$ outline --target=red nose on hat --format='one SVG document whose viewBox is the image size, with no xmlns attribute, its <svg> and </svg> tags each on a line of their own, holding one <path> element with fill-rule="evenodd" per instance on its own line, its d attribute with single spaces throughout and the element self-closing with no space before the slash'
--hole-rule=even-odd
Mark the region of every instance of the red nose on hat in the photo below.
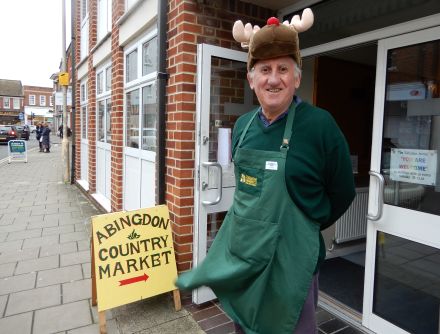
<svg viewBox="0 0 440 334">
<path fill-rule="evenodd" d="M 267 21 L 267 25 L 274 25 L 278 26 L 280 24 L 279 20 L 275 17 L 270 17 Z"/>
</svg>

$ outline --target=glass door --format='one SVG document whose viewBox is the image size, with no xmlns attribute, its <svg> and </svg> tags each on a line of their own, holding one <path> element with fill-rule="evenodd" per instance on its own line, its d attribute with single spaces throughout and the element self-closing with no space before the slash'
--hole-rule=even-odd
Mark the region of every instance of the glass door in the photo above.
<svg viewBox="0 0 440 334">
<path fill-rule="evenodd" d="M 440 26 L 379 41 L 374 114 L 368 214 L 367 243 L 363 315 L 363 325 L 377 333 L 440 334 L 439 322 L 440 304 L 440 129 Z"/>
<path fill-rule="evenodd" d="M 199 44 L 198 49 L 197 85 L 196 156 L 194 234 L 194 251 L 193 266 L 196 266 L 203 261 L 232 202 L 235 188 L 234 170 L 231 158 L 231 135 L 234 124 L 238 117 L 253 108 L 253 94 L 247 83 L 246 74 L 246 65 L 247 57 L 246 53 L 204 44 Z M 215 298 L 215 294 L 208 288 L 204 287 L 193 291 L 193 301 L 199 304 Z"/>
</svg>

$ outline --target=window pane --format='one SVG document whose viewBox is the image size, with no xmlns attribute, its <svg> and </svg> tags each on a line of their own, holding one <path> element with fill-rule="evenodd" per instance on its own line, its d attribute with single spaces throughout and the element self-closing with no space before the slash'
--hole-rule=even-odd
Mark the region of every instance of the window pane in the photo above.
<svg viewBox="0 0 440 334">
<path fill-rule="evenodd" d="M 105 127 L 106 131 L 106 141 L 107 143 L 111 143 L 111 100 L 110 98 L 106 100 L 106 117 L 105 115 L 106 125 Z"/>
<path fill-rule="evenodd" d="M 384 202 L 388 204 L 430 213 L 440 215 L 440 172 L 438 156 L 440 148 L 440 97 L 438 87 L 440 79 L 438 50 L 440 46 L 440 40 L 389 50 L 387 63 L 386 98 L 384 109 L 384 126 L 383 133 L 381 167 L 386 183 L 384 191 Z"/>
<path fill-rule="evenodd" d="M 103 73 L 102 71 L 97 74 L 97 81 L 96 86 L 97 84 L 97 93 L 98 95 L 103 93 Z"/>
<path fill-rule="evenodd" d="M 415 242 L 380 231 L 377 235 L 376 260 L 374 286 L 373 312 L 383 318 L 411 333 L 418 334 L 439 334 L 440 280 L 440 249 Z"/>
<path fill-rule="evenodd" d="M 104 119 L 105 115 L 104 110 L 105 112 L 105 101 L 99 101 L 98 104 L 98 116 L 97 138 L 98 136 L 97 140 L 102 142 L 105 140 L 104 133 Z"/>
<path fill-rule="evenodd" d="M 105 91 L 110 91 L 111 87 L 111 67 L 107 67 L 105 71 L 106 71 L 106 80 L 105 80 L 106 82 Z"/>
<path fill-rule="evenodd" d="M 88 121 L 87 123 L 88 118 L 87 111 L 87 106 L 82 106 L 81 109 L 81 135 L 82 139 L 87 139 L 87 127 Z"/>
<path fill-rule="evenodd" d="M 143 44 L 142 49 L 142 75 L 144 75 L 157 71 L 157 37 L 156 37 L 151 40 Z"/>
<path fill-rule="evenodd" d="M 142 89 L 143 110 L 142 119 L 142 149 L 146 150 L 155 151 L 156 149 L 156 125 L 157 117 L 156 94 L 156 87 L 154 83 L 153 85 L 147 86 Z"/>
<path fill-rule="evenodd" d="M 137 50 L 134 50 L 126 56 L 126 81 L 129 82 L 137 78 Z"/>
<path fill-rule="evenodd" d="M 139 90 L 135 90 L 127 93 L 126 96 L 127 105 L 126 112 L 126 146 L 135 148 L 139 148 Z"/>
</svg>

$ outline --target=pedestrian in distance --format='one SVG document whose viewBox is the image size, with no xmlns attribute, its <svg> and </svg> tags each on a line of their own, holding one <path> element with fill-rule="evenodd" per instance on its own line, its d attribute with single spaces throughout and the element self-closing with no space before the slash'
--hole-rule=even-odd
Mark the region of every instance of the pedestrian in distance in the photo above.
<svg viewBox="0 0 440 334">
<path fill-rule="evenodd" d="M 325 245 L 320 231 L 332 225 L 348 208 L 355 196 L 354 180 L 348 145 L 342 133 L 331 114 L 302 100 L 296 93 L 301 81 L 301 63 L 298 34 L 310 28 L 313 23 L 313 14 L 310 9 L 305 9 L 301 19 L 295 16 L 291 22 L 281 23 L 275 18 L 270 18 L 262 29 L 245 28 L 241 20 L 235 23 L 233 29 L 234 38 L 248 48 L 247 79 L 260 104 L 258 108 L 241 116 L 235 124 L 232 137 L 232 150 L 236 180 L 236 186 L 233 203 L 204 261 L 197 267 L 179 277 L 175 285 L 186 290 L 207 286 L 213 290 L 225 311 L 233 320 L 238 331 L 255 334 L 317 334 L 315 314 L 317 305 L 319 268 L 325 257 Z"/>
<path fill-rule="evenodd" d="M 40 140 L 41 140 L 42 144 L 43 150 L 45 153 L 49 153 L 50 151 L 50 134 L 51 130 L 46 122 L 43 125 L 43 128 Z"/>
<path fill-rule="evenodd" d="M 41 139 L 41 135 L 43 130 L 43 127 L 41 123 L 38 123 L 36 126 L 35 133 L 36 131 L 36 138 L 39 144 L 39 152 L 43 152 L 42 140 L 39 139 Z"/>
<path fill-rule="evenodd" d="M 58 129 L 58 133 L 60 138 L 62 139 L 63 137 L 63 124 L 61 124 Z"/>
</svg>

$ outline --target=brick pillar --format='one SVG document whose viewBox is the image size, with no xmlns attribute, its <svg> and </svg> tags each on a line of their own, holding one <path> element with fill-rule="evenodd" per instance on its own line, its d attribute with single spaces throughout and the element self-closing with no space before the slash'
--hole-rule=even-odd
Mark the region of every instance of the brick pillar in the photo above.
<svg viewBox="0 0 440 334">
<path fill-rule="evenodd" d="M 89 193 L 96 193 L 96 70 L 93 66 L 93 57 L 90 52 L 97 43 L 97 0 L 89 0 L 89 46 L 88 67 L 88 123 L 89 127 L 88 129 L 89 151 L 89 168 L 88 172 L 89 186 Z"/>
<path fill-rule="evenodd" d="M 206 4 L 200 4 L 195 0 L 184 0 L 180 1 L 169 1 L 168 26 L 168 68 L 169 78 L 167 90 L 166 155 L 166 202 L 170 211 L 170 217 L 173 222 L 173 229 L 177 266 L 179 271 L 185 271 L 192 266 L 194 205 L 194 187 L 196 130 L 196 98 L 197 44 L 203 43 L 241 50 L 240 45 L 233 40 L 231 30 L 234 21 L 238 19 L 262 26 L 267 18 L 273 15 L 273 12 L 236 0 L 218 0 L 206 1 Z"/>
<path fill-rule="evenodd" d="M 111 39 L 112 61 L 112 68 L 111 99 L 112 103 L 111 118 L 112 133 L 111 156 L 111 211 L 121 211 L 123 208 L 123 173 L 124 169 L 123 162 L 123 152 L 124 144 L 123 140 L 124 94 L 124 55 L 123 50 L 119 45 L 119 26 L 115 23 L 124 13 L 124 0 L 113 0 L 112 17 L 112 32 Z"/>
</svg>

